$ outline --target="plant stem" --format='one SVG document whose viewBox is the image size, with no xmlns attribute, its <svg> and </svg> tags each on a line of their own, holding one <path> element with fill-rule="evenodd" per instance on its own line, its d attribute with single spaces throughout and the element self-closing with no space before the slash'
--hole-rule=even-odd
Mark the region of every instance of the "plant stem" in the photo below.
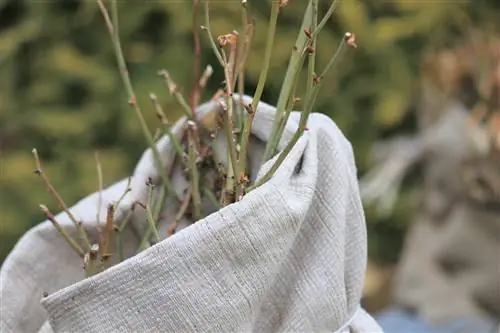
<svg viewBox="0 0 500 333">
<path fill-rule="evenodd" d="M 107 208 L 106 224 L 104 230 L 101 234 L 101 241 L 99 249 L 100 251 L 100 255 L 102 260 L 108 259 L 110 255 L 109 248 L 109 243 L 111 235 L 111 234 L 114 230 L 114 216 L 115 208 L 113 204 L 109 204 Z"/>
<path fill-rule="evenodd" d="M 124 229 L 131 219 L 134 213 L 135 209 L 136 203 L 133 203 L 130 210 L 127 215 L 124 219 L 120 226 L 117 227 L 115 231 L 116 231 L 117 238 L 116 239 L 117 243 L 117 247 L 118 257 L 120 262 L 124 260 L 123 239 L 123 235 L 122 233 Z"/>
<path fill-rule="evenodd" d="M 318 0 L 312 0 L 312 19 L 311 26 L 309 30 L 310 32 L 314 32 L 310 39 L 311 52 L 309 52 L 308 59 L 307 87 L 307 91 L 313 90 L 313 83 L 315 72 L 316 48 L 317 36 L 316 31 L 318 11 Z"/>
<path fill-rule="evenodd" d="M 241 140 L 238 164 L 238 172 L 237 177 L 240 178 L 240 172 L 245 173 L 249 138 L 251 133 L 251 129 L 259 101 L 260 102 L 267 78 L 274 44 L 274 39 L 276 32 L 276 28 L 279 11 L 279 1 L 273 1 L 269 21 L 269 25 L 263 64 L 258 83 L 252 101 L 250 108 L 248 111 L 248 117 L 244 123 L 243 132 L 241 136 Z M 240 189 L 236 194 L 237 200 L 244 184 L 238 181 L 238 188 Z"/>
<path fill-rule="evenodd" d="M 198 82 L 200 77 L 201 50 L 199 33 L 198 20 L 198 16 L 199 0 L 193 0 L 192 26 L 193 34 L 194 51 L 193 74 L 193 83 L 190 101 L 192 113 L 194 114 L 195 110 L 199 103 L 200 97 L 200 90 Z"/>
<path fill-rule="evenodd" d="M 78 244 L 64 229 L 56 219 L 55 217 L 45 205 L 40 204 L 39 206 L 42 211 L 45 215 L 47 219 L 51 222 L 56 229 L 65 240 L 68 244 L 76 253 L 82 257 L 84 256 L 85 252 Z"/>
<path fill-rule="evenodd" d="M 171 95 L 174 96 L 178 103 L 181 105 L 182 109 L 187 117 L 192 120 L 196 120 L 195 119 L 191 110 L 191 108 L 188 103 L 185 99 L 183 95 L 179 92 L 177 88 L 177 84 L 175 83 L 167 70 L 163 69 L 158 72 L 158 75 L 162 76 L 168 88 Z"/>
<path fill-rule="evenodd" d="M 312 37 L 317 37 L 332 15 L 336 7 L 337 1 L 338 0 L 333 0 L 330 6 L 325 15 L 314 30 L 311 30 L 313 34 Z"/>
<path fill-rule="evenodd" d="M 305 109 L 302 111 L 299 122 L 298 130 L 294 134 L 292 138 L 280 154 L 276 161 L 265 175 L 261 178 L 252 186 L 247 190 L 250 191 L 258 187 L 270 179 L 290 152 L 303 133 L 306 127 L 308 118 L 313 106 L 322 83 L 322 79 L 335 64 L 346 42 L 346 38 L 345 36 L 326 67 L 319 77 L 315 84 L 306 97 Z"/>
<path fill-rule="evenodd" d="M 103 267 L 102 268 L 102 263 L 99 256 L 99 245 L 97 244 L 93 244 L 90 249 L 84 256 L 84 265 L 85 277 L 87 278 L 92 276 L 102 271 Z"/>
<path fill-rule="evenodd" d="M 141 126 L 144 135 L 148 143 L 152 150 L 153 155 L 158 172 L 167 190 L 166 192 L 170 192 L 171 186 L 169 181 L 164 172 L 164 166 L 162 160 L 151 133 L 144 118 L 141 110 L 137 102 L 135 91 L 131 82 L 127 66 L 124 57 L 119 36 L 118 21 L 117 0 L 112 0 L 111 13 L 112 18 L 110 18 L 109 14 L 102 0 L 97 0 L 98 5 L 102 13 L 104 18 L 115 49 L 115 53 L 121 77 L 127 92 L 129 98 L 129 102 L 134 110 Z"/>
<path fill-rule="evenodd" d="M 153 216 L 152 210 L 151 208 L 153 201 L 153 186 L 150 182 L 148 185 L 148 200 L 146 205 L 146 209 L 147 219 L 149 223 L 149 230 L 152 232 L 155 239 L 154 240 L 155 243 L 159 241 L 160 239 L 156 225 L 156 222 Z"/>
<path fill-rule="evenodd" d="M 203 193 L 206 198 L 213 204 L 216 209 L 220 209 L 221 208 L 219 203 L 216 197 L 213 192 L 209 189 L 205 187 L 203 189 Z"/>
<path fill-rule="evenodd" d="M 97 227 L 98 231 L 100 231 L 100 211 L 102 203 L 103 178 L 102 167 L 99 158 L 99 153 L 96 151 L 94 155 L 96 164 L 96 168 L 98 177 L 98 203 L 96 215 L 96 219 Z"/>
<path fill-rule="evenodd" d="M 215 42 L 215 41 L 211 32 L 210 26 L 209 5 L 209 1 L 205 0 L 205 25 L 202 29 L 206 30 L 209 38 L 210 43 L 214 53 L 216 56 L 221 66 L 224 67 L 224 61 L 223 61 L 221 53 Z"/>
<path fill-rule="evenodd" d="M 305 108 L 310 112 L 314 105 L 318 92 L 322 85 L 323 79 L 334 66 L 338 61 L 339 57 L 344 49 L 346 42 L 345 36 L 342 40 L 333 56 L 330 59 L 327 65 L 320 75 L 316 78 L 316 82 L 312 90 L 309 95 L 306 99 Z"/>
<path fill-rule="evenodd" d="M 296 77 L 299 73 L 304 60 L 304 52 L 308 39 L 304 32 L 305 29 L 311 25 L 312 11 L 312 0 L 310 0 L 307 7 L 299 34 L 298 34 L 296 42 L 293 48 L 289 63 L 280 93 L 276 108 L 276 113 L 271 134 L 267 143 L 263 159 L 264 162 L 268 160 L 273 156 L 278 145 L 289 115 L 286 111 L 286 107 L 290 97 Z"/>
<path fill-rule="evenodd" d="M 195 133 L 194 133 L 196 125 L 194 122 L 188 122 L 188 147 L 189 151 L 188 156 L 188 167 L 191 175 L 190 179 L 192 196 L 193 208 L 193 216 L 196 221 L 202 216 L 201 209 L 201 199 L 199 187 L 199 176 L 197 164 L 198 156 L 195 139 Z"/>
<path fill-rule="evenodd" d="M 150 95 L 150 100 L 155 108 L 158 116 L 162 122 L 164 126 L 164 133 L 166 133 L 170 140 L 177 154 L 182 158 L 185 154 L 180 142 L 176 136 L 170 131 L 169 124 L 168 120 L 163 109 L 157 99 L 156 95 L 152 93 Z"/>
<path fill-rule="evenodd" d="M 48 190 L 55 198 L 59 205 L 68 216 L 73 223 L 77 229 L 81 239 L 84 243 L 84 252 L 89 250 L 91 246 L 90 242 L 81 222 L 77 220 L 77 219 L 70 210 L 63 199 L 54 187 L 47 176 L 43 171 L 37 150 L 33 148 L 32 153 L 35 160 L 36 168 L 35 173 L 44 181 L 45 185 Z"/>
</svg>

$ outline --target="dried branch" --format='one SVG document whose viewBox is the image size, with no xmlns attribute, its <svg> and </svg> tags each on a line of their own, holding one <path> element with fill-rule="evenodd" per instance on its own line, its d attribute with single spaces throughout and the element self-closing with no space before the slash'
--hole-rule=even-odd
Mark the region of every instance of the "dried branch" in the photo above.
<svg viewBox="0 0 500 333">
<path fill-rule="evenodd" d="M 33 148 L 32 153 L 34 157 L 36 166 L 35 174 L 37 174 L 43 181 L 47 189 L 54 197 L 60 206 L 68 216 L 78 230 L 81 239 L 84 243 L 84 250 L 86 251 L 91 248 L 90 242 L 81 222 L 77 220 L 77 219 L 69 209 L 65 202 L 57 191 L 53 186 L 46 174 L 43 172 L 40 159 L 39 158 L 37 150 Z"/>
<path fill-rule="evenodd" d="M 56 219 L 55 217 L 45 205 L 41 204 L 39 206 L 42 211 L 55 228 L 68 244 L 80 257 L 83 257 L 85 253 L 84 251 L 78 244 L 64 229 Z"/>
<path fill-rule="evenodd" d="M 99 249 L 101 258 L 103 261 L 108 259 L 110 257 L 109 244 L 111 235 L 114 230 L 114 218 L 115 206 L 112 204 L 108 204 L 107 209 L 106 224 L 104 229 L 101 235 L 101 240 Z"/>
</svg>

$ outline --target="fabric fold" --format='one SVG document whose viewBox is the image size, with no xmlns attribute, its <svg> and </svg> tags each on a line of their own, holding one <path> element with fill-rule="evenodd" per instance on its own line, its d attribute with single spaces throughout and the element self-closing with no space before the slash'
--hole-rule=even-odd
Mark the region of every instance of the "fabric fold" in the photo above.
<svg viewBox="0 0 500 333">
<path fill-rule="evenodd" d="M 366 265 L 366 226 L 358 188 L 356 169 L 351 145 L 331 119 L 321 114 L 311 114 L 306 131 L 270 181 L 248 194 L 240 201 L 224 208 L 191 225 L 139 254 L 132 256 L 137 240 L 132 234 L 127 237 L 128 259 L 91 278 L 83 279 L 78 259 L 67 248 L 53 229 L 45 222 L 31 230 L 21 239 L 5 262 L 1 270 L 2 314 L 2 332 L 47 331 L 46 319 L 54 332 L 328 332 L 377 333 L 382 332 L 371 316 L 359 308 Z M 256 159 L 269 135 L 276 108 L 260 102 L 252 132 L 257 140 L 251 152 Z M 143 194 L 142 177 L 156 177 L 151 155 L 146 151 L 134 172 L 133 191 L 117 214 L 123 214 L 131 202 Z M 95 194 L 72 207 L 89 229 L 95 226 Z M 103 192 L 101 210 L 121 195 L 126 184 L 123 180 Z M 280 148 L 288 142 L 297 126 L 300 113 L 294 112 L 290 117 Z M 200 106 L 200 113 L 207 112 L 217 106 L 213 101 Z M 273 164 L 275 158 L 262 166 L 257 179 Z M 168 138 L 159 143 L 167 156 L 169 151 Z M 42 291 L 50 292 L 48 296 L 39 301 Z M 61 213 L 60 217 L 71 231 L 71 226 Z M 28 280 L 15 279 L 30 274 Z"/>
</svg>

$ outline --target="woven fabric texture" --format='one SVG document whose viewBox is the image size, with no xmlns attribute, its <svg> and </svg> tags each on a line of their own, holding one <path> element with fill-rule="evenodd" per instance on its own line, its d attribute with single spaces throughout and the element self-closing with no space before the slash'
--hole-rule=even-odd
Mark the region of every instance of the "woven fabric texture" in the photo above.
<svg viewBox="0 0 500 333">
<path fill-rule="evenodd" d="M 135 256 L 139 240 L 136 233 L 146 226 L 144 212 L 136 211 L 133 222 L 125 232 L 125 251 L 128 259 L 91 278 L 84 279 L 81 260 L 64 242 L 49 222 L 43 222 L 26 233 L 19 241 L 1 268 L 1 332 L 247 332 L 328 332 L 381 333 L 380 327 L 360 306 L 367 256 L 366 226 L 358 188 L 357 173 L 351 145 L 330 118 L 320 114 L 310 114 L 307 130 L 270 181 L 244 196 L 242 200 L 226 207 L 193 224 L 183 220 L 183 229 Z M 97 207 L 102 220 L 108 204 L 116 201 L 124 192 L 128 180 L 123 180 L 99 193 L 95 193 L 77 203 L 71 210 L 97 240 Z M 268 104 L 259 103 L 252 132 L 249 159 L 253 166 L 252 178 L 259 178 L 271 167 L 274 159 L 260 166 L 264 143 L 268 139 L 276 109 Z M 131 190 L 116 210 L 116 220 L 124 217 L 135 200 L 145 201 L 147 194 L 146 180 L 151 177 L 155 183 L 160 180 L 148 149 L 138 163 L 131 180 Z M 177 208 L 177 200 L 168 200 L 159 229 L 163 234 Z M 166 136 L 157 142 L 157 146 L 166 163 L 174 163 L 172 147 Z M 297 127 L 300 113 L 292 112 L 280 148 L 289 141 Z M 180 196 L 187 184 L 182 172 L 174 164 L 171 179 Z M 63 212 L 56 217 L 72 234 L 76 234 L 68 217 Z M 218 106 L 214 101 L 200 105 L 199 115 L 203 116 Z M 180 121 L 172 130 L 179 133 Z"/>
</svg>

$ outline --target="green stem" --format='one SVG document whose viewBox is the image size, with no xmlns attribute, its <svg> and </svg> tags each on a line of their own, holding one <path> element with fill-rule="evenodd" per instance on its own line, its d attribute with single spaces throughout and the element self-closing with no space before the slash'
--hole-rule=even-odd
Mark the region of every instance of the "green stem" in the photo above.
<svg viewBox="0 0 500 333">
<path fill-rule="evenodd" d="M 317 35 L 318 34 L 314 33 L 311 37 L 310 45 L 312 49 L 308 56 L 308 63 L 307 86 L 307 91 L 309 91 L 313 88 L 315 71 L 316 49 Z M 311 32 L 316 32 L 317 20 L 318 12 L 318 0 L 312 0 L 312 20 L 310 30 Z"/>
<path fill-rule="evenodd" d="M 155 219 L 154 219 L 151 207 L 152 206 L 153 198 L 153 186 L 149 184 L 148 195 L 148 201 L 146 205 L 147 221 L 148 219 L 149 225 L 149 231 L 150 229 L 153 234 L 155 239 L 155 242 L 158 242 L 160 239 L 156 225 Z"/>
<path fill-rule="evenodd" d="M 209 37 L 209 40 L 214 53 L 216 56 L 221 66 L 224 66 L 224 62 L 220 51 L 216 44 L 210 29 L 209 5 L 209 2 L 210 1 L 206 0 L 204 4 L 205 4 L 205 25 L 204 29 L 206 30 Z"/>
<path fill-rule="evenodd" d="M 244 124 L 240 147 L 238 171 L 245 172 L 248 146 L 252 126 L 258 104 L 261 99 L 267 79 L 276 32 L 277 21 L 279 12 L 279 1 L 273 1 L 269 21 L 269 25 L 266 45 L 263 65 L 255 92 L 252 101 L 248 116 Z M 241 186 L 245 184 L 237 184 Z M 239 175 L 237 175 L 238 179 Z"/>
<path fill-rule="evenodd" d="M 301 28 L 294 46 L 292 52 L 287 70 L 280 93 L 276 108 L 276 115 L 273 123 L 273 127 L 268 141 L 266 145 L 263 161 L 269 160 L 274 154 L 277 146 L 279 142 L 287 120 L 289 115 L 286 111 L 286 107 L 290 97 L 296 77 L 299 73 L 304 60 L 304 50 L 307 44 L 308 39 L 303 30 L 307 28 L 311 25 L 312 1 L 310 0 L 302 23 Z"/>
<path fill-rule="evenodd" d="M 59 233 L 65 240 L 70 247 L 82 257 L 85 255 L 85 252 L 78 244 L 65 230 L 56 219 L 55 217 L 49 210 L 45 205 L 40 204 L 39 206 L 40 208 L 47 218 L 52 224 Z"/>
<path fill-rule="evenodd" d="M 188 167 L 191 174 L 191 178 L 190 180 L 192 192 L 192 199 L 194 211 L 194 219 L 197 220 L 201 217 L 201 199 L 199 187 L 199 175 L 197 167 L 197 161 L 198 155 L 196 149 L 196 145 L 193 130 L 193 128 L 188 128 L 188 147 L 189 151 L 188 158 Z M 196 126 L 195 124 L 191 124 L 189 125 Z"/>
<path fill-rule="evenodd" d="M 120 73 L 129 98 L 129 100 L 133 107 L 147 142 L 152 149 L 153 155 L 158 172 L 168 192 L 171 190 L 171 185 L 164 172 L 164 168 L 160 154 L 155 144 L 152 134 L 149 129 L 138 104 L 135 92 L 131 82 L 127 66 L 125 61 L 119 36 L 117 2 L 116 0 L 112 0 L 111 15 L 112 19 L 110 19 L 107 9 L 101 0 L 97 0 L 99 6 L 106 22 L 114 47 Z"/>
<path fill-rule="evenodd" d="M 317 26 L 315 30 L 311 30 L 313 33 L 313 37 L 317 37 L 332 15 L 335 9 L 337 2 L 337 0 L 333 0 L 327 12 L 323 18 Z"/>
<path fill-rule="evenodd" d="M 331 69 L 337 62 L 339 56 L 344 47 L 346 38 L 343 38 L 341 43 L 332 57 L 324 70 L 319 77 L 317 82 L 309 92 L 305 102 L 305 107 L 301 114 L 298 129 L 294 134 L 292 138 L 282 151 L 277 159 L 267 173 L 252 186 L 248 188 L 248 192 L 260 186 L 271 178 L 276 171 L 283 162 L 303 133 L 306 127 L 308 118 L 312 110 L 315 101 L 323 82 L 322 79 Z"/>
</svg>

